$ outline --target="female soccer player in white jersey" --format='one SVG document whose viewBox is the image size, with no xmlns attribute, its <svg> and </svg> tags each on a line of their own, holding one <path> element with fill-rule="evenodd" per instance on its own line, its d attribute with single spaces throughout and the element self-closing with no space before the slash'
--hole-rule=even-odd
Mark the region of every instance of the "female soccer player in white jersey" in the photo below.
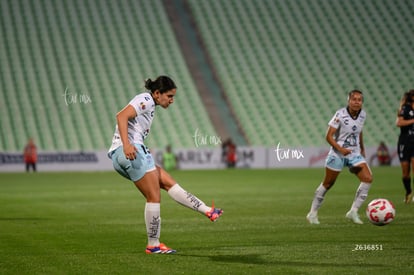
<svg viewBox="0 0 414 275">
<path fill-rule="evenodd" d="M 356 175 L 360 181 L 351 209 L 347 212 L 345 216 L 356 224 L 361 224 L 363 223 L 359 217 L 358 210 L 367 197 L 372 181 L 372 173 L 365 159 L 365 155 L 362 131 L 366 117 L 366 112 L 362 110 L 363 100 L 363 93 L 358 90 L 353 90 L 348 95 L 348 106 L 338 110 L 330 121 L 326 136 L 326 140 L 331 146 L 325 162 L 325 176 L 322 183 L 318 186 L 315 192 L 310 211 L 307 215 L 307 220 L 312 224 L 319 224 L 318 215 L 318 211 L 324 199 L 326 193 L 333 185 L 344 166 L 349 167 L 350 171 Z"/>
<path fill-rule="evenodd" d="M 173 199 L 183 205 L 199 212 L 207 216 L 211 221 L 215 221 L 222 215 L 223 211 L 219 208 L 209 207 L 202 201 L 193 195 L 184 190 L 180 185 L 176 183 L 166 171 L 155 165 L 153 158 L 148 149 L 144 144 L 144 140 L 148 136 L 155 113 L 155 109 L 157 105 L 167 109 L 173 102 L 176 91 L 176 86 L 172 79 L 166 76 L 160 76 L 154 81 L 148 79 L 145 83 L 146 92 L 137 95 L 116 115 L 117 123 L 112 141 L 112 145 L 109 150 L 108 155 L 112 160 L 115 170 L 124 177 L 132 181 L 146 199 L 144 215 L 148 240 L 148 244 L 146 248 L 146 253 L 151 254 L 166 254 L 177 252 L 159 241 L 161 225 L 160 210 L 161 188 L 166 190 Z"/>
</svg>

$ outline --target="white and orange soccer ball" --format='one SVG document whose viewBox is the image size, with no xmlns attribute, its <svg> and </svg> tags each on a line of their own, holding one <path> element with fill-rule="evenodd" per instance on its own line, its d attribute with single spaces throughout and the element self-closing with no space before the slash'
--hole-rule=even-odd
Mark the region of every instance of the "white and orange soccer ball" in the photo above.
<svg viewBox="0 0 414 275">
<path fill-rule="evenodd" d="M 381 226 L 386 225 L 390 223 L 394 220 L 395 216 L 396 213 L 395 208 L 391 201 L 388 200 L 383 198 L 379 198 L 371 201 L 368 205 L 366 209 L 366 214 L 370 222 L 375 225 Z"/>
</svg>

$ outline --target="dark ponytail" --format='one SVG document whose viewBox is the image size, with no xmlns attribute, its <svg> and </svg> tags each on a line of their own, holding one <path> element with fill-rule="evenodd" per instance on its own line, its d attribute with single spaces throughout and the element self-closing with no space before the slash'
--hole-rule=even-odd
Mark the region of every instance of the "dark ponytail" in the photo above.
<svg viewBox="0 0 414 275">
<path fill-rule="evenodd" d="M 158 76 L 156 80 L 154 81 L 153 82 L 150 78 L 145 80 L 145 88 L 153 93 L 153 91 L 154 93 L 157 89 L 161 94 L 173 89 L 176 89 L 176 86 L 174 82 L 170 77 L 166 76 Z"/>
</svg>

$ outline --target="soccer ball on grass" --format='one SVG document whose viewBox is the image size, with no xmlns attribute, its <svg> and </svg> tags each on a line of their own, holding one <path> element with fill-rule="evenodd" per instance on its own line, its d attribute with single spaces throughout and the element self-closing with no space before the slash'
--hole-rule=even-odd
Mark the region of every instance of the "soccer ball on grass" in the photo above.
<svg viewBox="0 0 414 275">
<path fill-rule="evenodd" d="M 379 198 L 371 201 L 368 205 L 366 209 L 366 214 L 370 222 L 375 225 L 381 226 L 386 225 L 390 223 L 394 220 L 396 211 L 394 206 L 391 201 L 388 200 L 383 198 Z"/>
</svg>

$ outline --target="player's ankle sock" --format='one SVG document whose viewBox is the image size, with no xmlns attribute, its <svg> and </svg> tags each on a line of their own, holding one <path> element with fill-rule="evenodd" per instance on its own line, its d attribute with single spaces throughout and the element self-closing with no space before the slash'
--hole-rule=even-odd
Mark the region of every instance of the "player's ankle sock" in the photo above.
<svg viewBox="0 0 414 275">
<path fill-rule="evenodd" d="M 146 227 L 147 231 L 148 243 L 149 246 L 157 246 L 161 243 L 159 241 L 161 229 L 160 205 L 160 203 L 149 203 L 147 202 L 145 206 L 145 210 L 144 214 Z"/>
<path fill-rule="evenodd" d="M 210 210 L 211 208 L 207 206 L 206 205 L 205 203 L 192 194 L 183 189 L 177 182 L 172 188 L 170 188 L 168 192 L 169 196 L 179 203 L 187 207 L 199 212 L 203 214 Z"/>
<path fill-rule="evenodd" d="M 370 183 L 361 182 L 356 192 L 356 194 L 353 203 L 351 207 L 351 210 L 356 211 L 360 208 L 362 204 L 365 200 L 367 198 L 369 189 L 370 189 L 371 185 Z"/>
<path fill-rule="evenodd" d="M 310 212 L 317 212 L 319 208 L 320 208 L 323 202 L 324 198 L 325 195 L 328 190 L 324 187 L 322 183 L 321 183 L 316 190 L 314 194 L 314 197 L 312 203 Z"/>
</svg>

